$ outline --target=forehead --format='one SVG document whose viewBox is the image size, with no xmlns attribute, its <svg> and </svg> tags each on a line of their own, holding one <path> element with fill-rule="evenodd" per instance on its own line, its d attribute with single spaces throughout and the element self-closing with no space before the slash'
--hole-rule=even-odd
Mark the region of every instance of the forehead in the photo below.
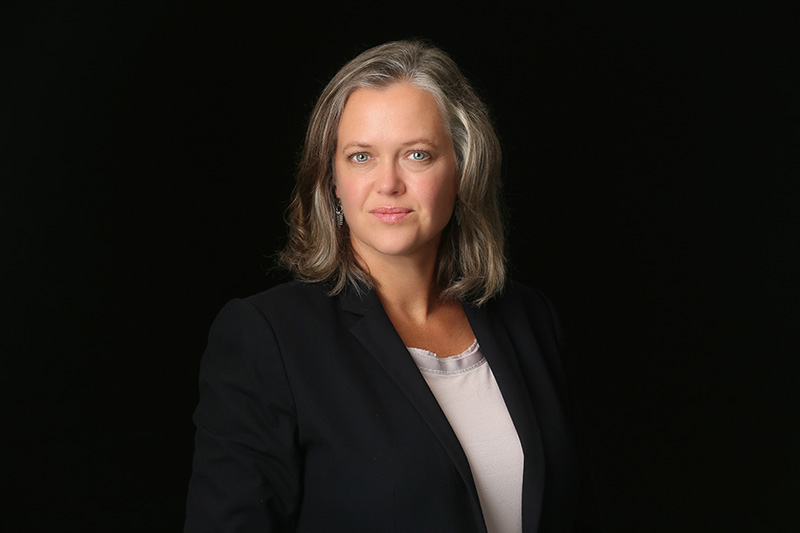
<svg viewBox="0 0 800 533">
<path fill-rule="evenodd" d="M 428 135 L 447 136 L 445 125 L 436 98 L 428 91 L 406 83 L 396 83 L 386 87 L 378 88 L 359 88 L 354 90 L 346 101 L 339 123 L 339 136 L 359 135 L 374 135 L 409 134 L 424 132 Z"/>
</svg>

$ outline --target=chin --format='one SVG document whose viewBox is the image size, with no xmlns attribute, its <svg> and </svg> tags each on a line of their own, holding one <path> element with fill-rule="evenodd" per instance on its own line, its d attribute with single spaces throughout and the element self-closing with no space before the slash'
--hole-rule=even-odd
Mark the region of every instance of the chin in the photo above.
<svg viewBox="0 0 800 533">
<path fill-rule="evenodd" d="M 377 252 L 383 255 L 397 257 L 401 257 L 411 255 L 416 249 L 412 246 L 400 246 L 394 245 L 392 246 L 379 246 L 374 248 Z"/>
<path fill-rule="evenodd" d="M 419 252 L 421 247 L 418 243 L 403 239 L 376 239 L 369 241 L 354 242 L 352 245 L 355 251 L 363 250 L 362 255 L 370 256 L 377 253 L 384 256 L 399 257 L 409 256 Z"/>
</svg>

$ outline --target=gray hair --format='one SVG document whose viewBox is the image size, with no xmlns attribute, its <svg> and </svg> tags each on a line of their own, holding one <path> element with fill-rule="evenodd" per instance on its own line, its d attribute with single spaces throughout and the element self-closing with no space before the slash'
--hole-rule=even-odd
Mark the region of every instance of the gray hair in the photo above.
<svg viewBox="0 0 800 533">
<path fill-rule="evenodd" d="M 431 93 L 437 101 L 455 150 L 459 184 L 458 188 L 459 222 L 452 220 L 443 231 L 437 263 L 436 276 L 443 299 L 459 299 L 481 305 L 502 290 L 505 280 L 504 226 L 501 214 L 500 189 L 501 148 L 486 108 L 452 59 L 441 50 L 425 42 L 413 40 L 389 42 L 364 51 L 341 68 L 321 93 L 309 120 L 295 188 L 286 216 L 290 235 L 286 247 L 279 253 L 279 262 L 303 281 L 331 283 L 331 294 L 337 294 L 349 286 L 359 290 L 372 287 L 374 282 L 357 262 L 350 245 L 348 227 L 335 224 L 334 161 L 339 121 L 347 99 L 357 88 L 382 88 L 395 83 L 408 83 Z"/>
</svg>

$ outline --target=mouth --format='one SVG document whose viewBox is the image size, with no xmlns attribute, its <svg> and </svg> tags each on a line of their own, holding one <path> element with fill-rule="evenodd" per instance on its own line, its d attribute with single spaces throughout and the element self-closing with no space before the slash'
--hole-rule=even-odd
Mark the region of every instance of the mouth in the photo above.
<svg viewBox="0 0 800 533">
<path fill-rule="evenodd" d="M 396 223 L 401 221 L 413 211 L 412 209 L 400 207 L 380 207 L 370 210 L 370 213 L 383 223 Z"/>
</svg>

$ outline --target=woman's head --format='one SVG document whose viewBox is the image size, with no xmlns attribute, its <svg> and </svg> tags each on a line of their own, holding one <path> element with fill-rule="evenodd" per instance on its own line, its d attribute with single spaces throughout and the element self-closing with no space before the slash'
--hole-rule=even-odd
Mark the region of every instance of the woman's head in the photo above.
<svg viewBox="0 0 800 533">
<path fill-rule="evenodd" d="M 396 41 L 371 48 L 347 63 L 331 80 L 320 96 L 310 118 L 293 198 L 287 214 L 290 230 L 289 241 L 281 256 L 282 263 L 300 278 L 309 281 L 326 281 L 332 284 L 334 294 L 349 286 L 371 286 L 372 280 L 357 261 L 351 248 L 347 223 L 339 226 L 336 220 L 335 171 L 334 160 L 339 122 L 349 97 L 359 88 L 384 89 L 399 82 L 429 92 L 434 98 L 455 152 L 460 224 L 453 220 L 443 229 L 437 264 L 436 276 L 444 298 L 468 299 L 481 304 L 501 289 L 505 278 L 504 238 L 499 199 L 501 157 L 499 143 L 484 106 L 456 65 L 444 52 L 421 41 Z"/>
</svg>

